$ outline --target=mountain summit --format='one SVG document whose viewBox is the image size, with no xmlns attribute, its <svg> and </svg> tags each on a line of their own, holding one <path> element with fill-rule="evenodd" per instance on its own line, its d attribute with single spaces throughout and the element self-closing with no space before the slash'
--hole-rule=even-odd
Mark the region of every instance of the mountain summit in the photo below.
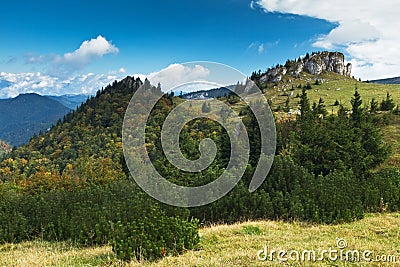
<svg viewBox="0 0 400 267">
<path fill-rule="evenodd" d="M 58 102 L 49 98 L 33 93 L 29 93 L 27 94 L 21 94 L 15 98 L 5 99 L 0 99 L 0 138 L 12 145 L 19 146 L 28 142 L 33 135 L 39 133 L 40 130 L 45 130 L 71 110 Z"/>
</svg>

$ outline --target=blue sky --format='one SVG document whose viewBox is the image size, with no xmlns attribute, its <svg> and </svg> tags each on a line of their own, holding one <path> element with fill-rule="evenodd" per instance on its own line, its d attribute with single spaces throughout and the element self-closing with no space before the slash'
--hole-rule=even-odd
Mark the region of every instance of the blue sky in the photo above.
<svg viewBox="0 0 400 267">
<path fill-rule="evenodd" d="M 369 0 L 350 4 L 342 0 L 338 0 L 331 4 L 318 4 L 314 1 L 272 0 L 249 1 L 245 0 L 184 1 L 180 0 L 164 1 L 73 1 L 56 1 L 41 0 L 37 1 L 2 1 L 0 21 L 0 97 L 10 97 L 22 92 L 37 92 L 42 94 L 91 93 L 113 80 L 136 74 L 148 75 L 176 63 L 201 60 L 218 62 L 229 65 L 248 75 L 255 70 L 267 68 L 313 51 L 324 50 L 341 50 L 355 67 L 355 76 L 369 79 L 400 75 L 400 61 L 388 62 L 388 48 L 396 56 L 398 51 L 392 47 L 395 40 L 388 38 L 390 27 L 383 27 L 382 20 L 396 18 L 399 5 L 396 1 L 381 3 L 379 10 L 374 5 L 376 1 Z M 364 5 L 358 14 L 347 14 L 347 9 L 337 8 L 342 4 L 351 10 L 353 4 L 359 9 L 360 2 Z M 386 51 L 373 56 L 371 51 L 375 47 Z"/>
</svg>

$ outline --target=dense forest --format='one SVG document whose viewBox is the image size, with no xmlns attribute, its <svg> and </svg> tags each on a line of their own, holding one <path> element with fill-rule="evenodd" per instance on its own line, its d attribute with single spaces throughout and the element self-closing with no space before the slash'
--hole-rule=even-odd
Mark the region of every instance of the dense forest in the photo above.
<svg viewBox="0 0 400 267">
<path fill-rule="evenodd" d="M 5 156 L 0 165 L 0 242 L 16 242 L 28 239 L 41 238 L 48 240 L 70 240 L 84 245 L 111 244 L 118 257 L 122 259 L 153 259 L 195 248 L 199 240 L 198 229 L 202 224 L 223 222 L 230 223 L 252 219 L 276 219 L 310 221 L 318 223 L 342 223 L 362 218 L 365 213 L 400 210 L 400 179 L 399 166 L 384 165 L 391 152 L 391 146 L 383 140 L 381 127 L 395 118 L 394 104 L 388 95 L 389 107 L 384 106 L 386 112 L 378 114 L 375 110 L 380 106 L 363 104 L 362 96 L 355 90 L 351 102 L 351 111 L 340 105 L 338 114 L 328 114 L 323 99 L 316 103 L 311 104 L 305 87 L 298 99 L 301 112 L 297 117 L 276 121 L 277 133 L 277 147 L 274 163 L 266 180 L 257 191 L 250 193 L 248 187 L 260 154 L 260 131 L 253 112 L 249 108 L 235 105 L 242 100 L 233 93 L 219 99 L 238 109 L 249 136 L 251 150 L 249 163 L 243 177 L 234 189 L 221 199 L 205 206 L 193 208 L 176 208 L 161 204 L 147 195 L 133 182 L 124 160 L 122 148 L 122 125 L 126 108 L 133 94 L 144 83 L 138 78 L 128 77 L 104 88 L 45 132 L 33 137 L 28 144 L 14 150 Z M 199 143 L 205 138 L 213 139 L 218 149 L 217 157 L 208 168 L 199 173 L 188 173 L 175 168 L 162 153 L 159 130 L 168 114 L 177 104 L 187 101 L 172 94 L 165 94 L 152 112 L 146 128 L 146 149 L 158 172 L 176 184 L 194 186 L 205 184 L 217 178 L 227 166 L 231 150 L 228 135 L 221 125 L 210 119 L 197 119 L 190 122 L 180 134 L 180 144 L 183 155 L 189 159 L 199 158 Z M 160 87 L 151 86 L 151 90 L 161 90 Z M 207 112 L 207 106 L 202 106 L 203 112 Z"/>
</svg>

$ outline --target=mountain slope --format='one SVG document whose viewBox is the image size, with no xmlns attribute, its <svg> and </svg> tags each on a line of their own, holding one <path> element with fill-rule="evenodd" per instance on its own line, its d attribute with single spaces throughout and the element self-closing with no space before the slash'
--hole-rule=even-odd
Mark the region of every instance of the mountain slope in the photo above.
<svg viewBox="0 0 400 267">
<path fill-rule="evenodd" d="M 46 132 L 31 140 L 29 144 L 13 151 L 13 157 L 17 160 L 23 158 L 28 160 L 28 164 L 21 166 L 20 170 L 28 177 L 33 173 L 32 168 L 34 169 L 37 161 L 46 161 L 47 163 L 40 166 L 60 174 L 64 171 L 67 165 L 74 163 L 77 167 L 79 159 L 87 161 L 88 158 L 93 157 L 93 159 L 103 158 L 107 158 L 106 162 L 121 166 L 122 156 L 121 133 L 122 124 L 126 108 L 132 96 L 133 91 L 142 84 L 140 80 L 134 80 L 131 76 L 106 87 L 102 91 L 98 91 L 96 96 L 90 98 L 87 102 L 76 109 L 65 115 L 64 119 L 59 121 Z M 57 108 L 62 104 L 43 96 L 43 101 L 54 103 Z M 58 121 L 55 116 L 52 121 Z M 58 115 L 64 116 L 65 112 Z M 69 111 L 65 107 L 63 111 Z"/>
<path fill-rule="evenodd" d="M 71 110 L 57 101 L 36 94 L 22 94 L 14 98 L 0 100 L 0 138 L 12 145 L 19 146 L 28 142 L 33 135 L 38 133 L 47 129 L 60 118 L 61 118 Z"/>
</svg>

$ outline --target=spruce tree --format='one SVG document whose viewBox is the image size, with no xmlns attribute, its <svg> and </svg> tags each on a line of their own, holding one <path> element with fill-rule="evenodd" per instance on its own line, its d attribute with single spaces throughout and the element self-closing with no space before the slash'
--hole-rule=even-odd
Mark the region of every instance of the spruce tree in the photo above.
<svg viewBox="0 0 400 267">
<path fill-rule="evenodd" d="M 389 93 L 388 91 L 387 94 L 386 99 L 381 102 L 381 107 L 380 107 L 382 111 L 390 111 L 394 109 L 395 107 L 395 106 L 394 102 Z"/>
<path fill-rule="evenodd" d="M 362 102 L 361 97 L 357 90 L 356 89 L 353 97 L 351 100 L 352 112 L 351 117 L 350 117 L 354 124 L 358 126 L 360 126 L 361 125 L 363 110 L 362 106 L 361 108 Z"/>
<path fill-rule="evenodd" d="M 328 113 L 326 109 L 326 107 L 322 98 L 320 98 L 318 104 L 316 108 L 316 114 L 320 114 L 321 115 L 326 116 Z"/>
<path fill-rule="evenodd" d="M 306 90 L 304 87 L 302 90 L 302 93 L 300 97 L 300 112 L 301 112 L 300 116 L 301 118 L 305 118 L 305 117 L 310 111 L 310 105 L 309 100 L 307 95 Z"/>
<path fill-rule="evenodd" d="M 378 111 L 379 107 L 378 106 L 378 102 L 374 99 L 376 98 L 372 98 L 370 105 L 370 113 L 374 114 L 375 113 Z"/>
</svg>

